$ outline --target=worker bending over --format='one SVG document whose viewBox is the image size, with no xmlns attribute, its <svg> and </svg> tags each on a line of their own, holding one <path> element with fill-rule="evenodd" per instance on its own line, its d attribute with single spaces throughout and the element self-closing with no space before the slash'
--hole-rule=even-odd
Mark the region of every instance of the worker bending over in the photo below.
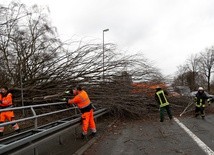
<svg viewBox="0 0 214 155">
<path fill-rule="evenodd" d="M 81 134 L 82 139 L 84 139 L 88 132 L 88 127 L 90 127 L 91 131 L 92 131 L 91 136 L 95 136 L 96 134 L 96 127 L 93 114 L 93 108 L 92 106 L 88 95 L 87 92 L 82 89 L 81 86 L 78 86 L 73 89 L 73 94 L 76 96 L 72 99 L 69 99 L 68 102 L 68 104 L 76 104 L 80 110 L 81 111 L 82 125 L 82 136 Z"/>
</svg>

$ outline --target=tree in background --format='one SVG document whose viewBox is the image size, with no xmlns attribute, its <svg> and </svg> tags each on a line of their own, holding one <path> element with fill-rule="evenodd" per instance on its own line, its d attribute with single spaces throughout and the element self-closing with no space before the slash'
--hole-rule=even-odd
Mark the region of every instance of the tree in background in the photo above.
<svg viewBox="0 0 214 155">
<path fill-rule="evenodd" d="M 212 72 L 213 74 L 214 58 L 214 52 L 213 48 L 214 47 L 205 49 L 205 51 L 198 54 L 193 55 L 188 59 L 187 60 L 184 65 L 179 66 L 178 70 L 177 75 L 174 79 L 173 85 L 181 85 L 190 86 L 188 87 L 192 90 L 195 90 L 200 86 L 207 88 L 207 91 L 210 92 L 211 78 Z"/>
<path fill-rule="evenodd" d="M 198 81 L 199 71 L 199 64 L 198 66 L 199 59 L 197 54 L 193 55 L 192 54 L 188 60 L 187 58 L 187 68 L 188 66 L 187 70 L 188 68 L 187 77 L 187 82 L 191 90 L 196 90 L 198 87 L 198 83 L 197 79 Z"/>
<path fill-rule="evenodd" d="M 187 86 L 187 82 L 185 74 L 186 74 L 188 68 L 187 65 L 182 65 L 178 66 L 178 71 L 175 73 L 177 74 L 174 78 L 173 82 L 173 86 Z"/>
<path fill-rule="evenodd" d="M 1 18 L 3 24 L 1 25 L 0 46 L 0 50 L 2 54 L 0 56 L 3 64 L 0 69 L 4 72 L 4 75 L 7 75 L 14 87 L 20 86 L 20 81 L 23 80 L 26 86 L 26 87 L 32 84 L 35 84 L 39 77 L 39 81 L 46 79 L 44 72 L 48 69 L 54 68 L 53 64 L 50 67 L 50 63 L 56 60 L 61 46 L 61 42 L 57 38 L 53 29 L 47 19 L 47 15 L 40 12 L 37 6 L 32 6 L 34 7 L 28 9 L 32 11 L 30 11 L 22 4 L 12 2 L 7 8 L 2 8 L 5 10 L 0 14 Z"/>
<path fill-rule="evenodd" d="M 210 85 L 211 79 L 211 75 L 213 71 L 214 63 L 214 49 L 213 47 L 208 49 L 205 49 L 205 52 L 201 52 L 200 54 L 199 65 L 200 63 L 200 68 L 201 74 L 202 72 L 205 76 L 207 80 L 207 91 L 210 92 L 210 87 L 211 83 Z"/>
</svg>

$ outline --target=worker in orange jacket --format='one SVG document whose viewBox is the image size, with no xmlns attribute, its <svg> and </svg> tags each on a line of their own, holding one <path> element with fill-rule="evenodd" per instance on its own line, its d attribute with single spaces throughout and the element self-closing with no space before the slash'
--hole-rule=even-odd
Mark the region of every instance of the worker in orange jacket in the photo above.
<svg viewBox="0 0 214 155">
<path fill-rule="evenodd" d="M 0 95 L 0 109 L 12 108 L 13 106 L 12 98 L 12 94 L 8 92 L 8 88 L 6 87 L 2 87 L 0 91 L 1 92 Z M 10 121 L 14 121 L 15 120 L 14 118 L 15 116 L 13 111 L 4 111 L 0 113 L 0 123 L 2 123 L 6 122 L 6 120 Z M 20 131 L 19 125 L 17 123 L 13 123 L 15 124 L 12 124 L 14 130 L 18 132 Z M 0 127 L 0 136 L 3 136 L 4 128 L 4 126 Z"/>
<path fill-rule="evenodd" d="M 81 111 L 82 125 L 82 134 L 81 136 L 83 140 L 87 134 L 88 128 L 88 126 L 91 130 L 92 131 L 91 136 L 93 136 L 93 138 L 96 134 L 96 127 L 93 114 L 93 108 L 91 104 L 90 100 L 86 91 L 85 91 L 79 86 L 78 86 L 73 89 L 73 94 L 76 96 L 72 99 L 69 99 L 68 102 L 68 104 L 76 104 L 80 110 Z"/>
</svg>

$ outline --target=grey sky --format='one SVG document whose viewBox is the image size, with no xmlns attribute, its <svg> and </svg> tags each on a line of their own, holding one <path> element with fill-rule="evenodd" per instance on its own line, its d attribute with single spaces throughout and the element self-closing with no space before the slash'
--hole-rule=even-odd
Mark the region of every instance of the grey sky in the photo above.
<svg viewBox="0 0 214 155">
<path fill-rule="evenodd" d="M 214 45 L 214 0 L 19 0 L 27 5 L 36 4 L 49 7 L 53 25 L 57 27 L 60 36 L 63 41 L 72 38 L 76 38 L 88 40 L 94 40 L 97 42 L 102 42 L 102 30 L 108 28 L 111 30 L 105 33 L 105 38 L 106 42 L 114 43 L 118 45 L 119 50 L 126 51 L 133 53 L 140 52 L 144 54 L 149 60 L 153 61 L 156 66 L 158 66 L 165 75 L 172 74 L 176 71 L 178 65 L 182 64 L 191 54 L 198 53 L 202 51 L 206 48 Z M 7 0 L 2 0 L 8 3 Z"/>
</svg>

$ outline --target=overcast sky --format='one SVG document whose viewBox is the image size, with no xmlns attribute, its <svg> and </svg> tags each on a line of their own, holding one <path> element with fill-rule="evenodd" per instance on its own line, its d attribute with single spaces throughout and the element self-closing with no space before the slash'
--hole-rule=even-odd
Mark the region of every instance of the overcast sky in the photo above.
<svg viewBox="0 0 214 155">
<path fill-rule="evenodd" d="M 102 30 L 107 28 L 110 30 L 105 33 L 105 41 L 113 43 L 118 45 L 118 49 L 122 51 L 128 51 L 134 53 L 141 52 L 158 67 L 159 67 L 164 75 L 174 74 L 177 69 L 177 66 L 180 65 L 192 54 L 198 53 L 214 45 L 214 0 L 20 0 L 20 2 L 28 5 L 37 4 L 45 7 L 48 6 L 50 10 L 50 14 L 53 26 L 56 26 L 61 39 L 66 40 L 74 37 L 87 40 L 93 40 L 102 43 Z M 0 0 L 3 2 L 8 3 L 8 0 Z"/>
</svg>

